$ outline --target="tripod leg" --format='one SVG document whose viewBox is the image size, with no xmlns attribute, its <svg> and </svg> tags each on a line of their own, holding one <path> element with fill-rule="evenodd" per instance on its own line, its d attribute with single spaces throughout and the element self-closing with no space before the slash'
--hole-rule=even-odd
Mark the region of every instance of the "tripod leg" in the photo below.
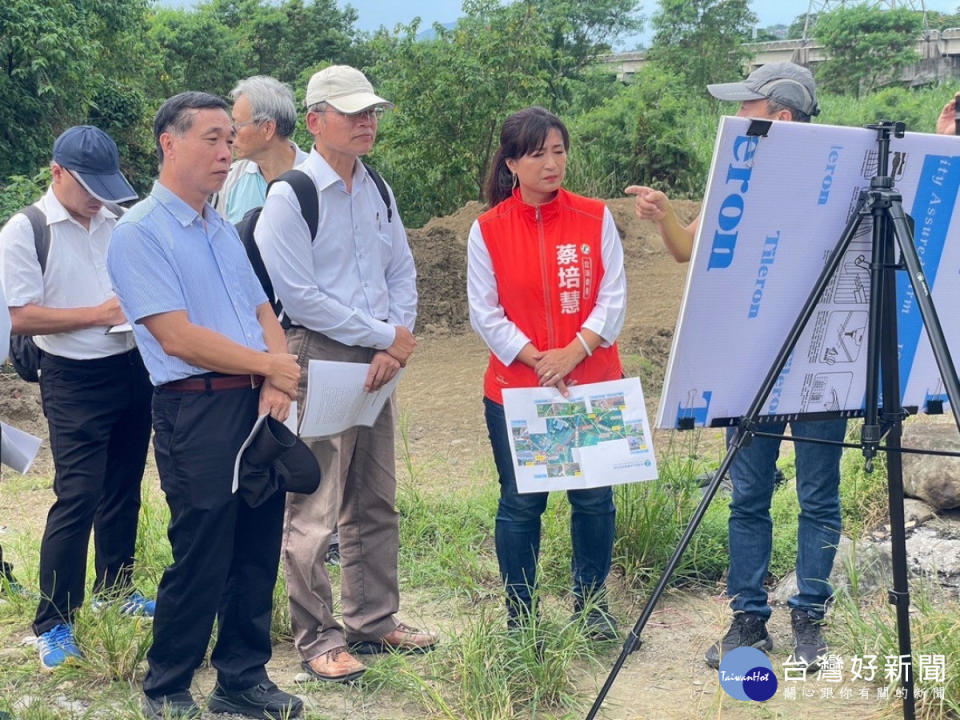
<svg viewBox="0 0 960 720">
<path fill-rule="evenodd" d="M 654 608 L 665 590 L 680 560 L 699 526 L 723 479 L 727 473 L 736 455 L 744 445 L 748 432 L 744 423 L 737 430 L 722 462 L 713 477 L 657 583 L 635 625 L 625 640 L 624 646 L 585 720 L 594 719 L 627 657 L 642 645 L 640 634 L 651 616 Z"/>
<path fill-rule="evenodd" d="M 760 387 L 746 412 L 722 462 L 693 515 L 634 627 L 625 642 L 621 652 L 591 708 L 585 720 L 594 719 L 627 657 L 641 645 L 640 635 L 700 523 L 722 480 L 726 474 L 737 452 L 744 446 L 749 430 L 759 417 L 765 403 L 801 335 L 841 262 L 845 253 L 865 216 L 870 214 L 867 208 L 867 194 L 862 192 L 855 211 L 850 217 L 840 239 L 828 258 L 815 284 Z"/>
<path fill-rule="evenodd" d="M 957 426 L 960 431 L 960 382 L 935 309 L 925 275 L 914 244 L 914 239 L 900 203 L 895 201 L 891 207 L 890 212 L 897 241 L 901 251 L 901 258 L 906 266 L 931 347 L 950 402 L 950 406 Z"/>
</svg>

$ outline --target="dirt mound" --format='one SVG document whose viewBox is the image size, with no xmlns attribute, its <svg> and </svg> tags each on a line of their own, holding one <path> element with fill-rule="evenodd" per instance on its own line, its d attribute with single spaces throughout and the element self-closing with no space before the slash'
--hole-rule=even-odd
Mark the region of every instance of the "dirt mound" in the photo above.
<svg viewBox="0 0 960 720">
<path fill-rule="evenodd" d="M 22 381 L 10 365 L 0 365 L 0 420 L 12 426 L 45 440 L 47 436 L 47 425 L 42 409 L 39 384 Z M 51 471 L 52 463 L 47 442 L 43 442 L 30 474 L 45 474 Z M 7 468 L 3 468 L 0 472 L 1 475 Z"/>
</svg>

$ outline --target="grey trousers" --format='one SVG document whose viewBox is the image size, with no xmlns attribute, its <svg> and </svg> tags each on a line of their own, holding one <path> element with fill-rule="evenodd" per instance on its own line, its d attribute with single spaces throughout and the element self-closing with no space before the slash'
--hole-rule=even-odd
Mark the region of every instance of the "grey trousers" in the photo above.
<svg viewBox="0 0 960 720">
<path fill-rule="evenodd" d="M 395 505 L 396 488 L 393 405 L 391 397 L 372 428 L 354 427 L 340 434 L 307 442 L 321 467 L 322 479 L 319 488 L 310 495 L 287 493 L 282 554 L 295 646 L 303 660 L 310 660 L 348 642 L 374 640 L 392 631 L 398 625 L 395 616 L 399 606 L 397 564 L 398 542 L 398 515 Z M 374 349 L 344 345 L 318 333 L 300 327 L 287 330 L 288 348 L 306 371 L 310 359 L 368 363 L 375 353 Z M 330 581 L 324 559 L 333 531 L 339 526 L 342 627 L 335 619 Z M 305 404 L 307 374 L 303 372 L 297 399 L 301 417 Z"/>
</svg>

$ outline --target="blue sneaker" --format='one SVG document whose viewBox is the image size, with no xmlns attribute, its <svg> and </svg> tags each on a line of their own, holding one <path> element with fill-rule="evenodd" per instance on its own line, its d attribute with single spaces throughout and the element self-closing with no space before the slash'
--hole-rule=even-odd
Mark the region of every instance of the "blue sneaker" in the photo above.
<svg viewBox="0 0 960 720">
<path fill-rule="evenodd" d="M 76 645 L 72 625 L 66 624 L 58 624 L 38 637 L 37 643 L 42 669 L 46 671 L 51 671 L 59 667 L 72 658 L 78 658 L 83 657 Z"/>
<path fill-rule="evenodd" d="M 124 615 L 152 620 L 155 614 L 156 602 L 146 597 L 138 591 L 135 591 L 123 601 L 120 608 L 120 612 Z"/>
<path fill-rule="evenodd" d="M 130 596 L 117 600 L 94 598 L 91 602 L 91 606 L 94 612 L 100 612 L 108 606 L 115 603 L 119 608 L 120 614 L 127 616 L 150 620 L 154 618 L 156 602 L 148 598 L 138 591 L 134 591 Z"/>
</svg>

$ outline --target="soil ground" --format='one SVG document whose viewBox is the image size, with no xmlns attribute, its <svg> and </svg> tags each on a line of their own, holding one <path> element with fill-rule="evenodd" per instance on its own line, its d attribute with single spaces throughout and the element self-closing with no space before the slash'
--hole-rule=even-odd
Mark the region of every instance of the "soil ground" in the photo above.
<svg viewBox="0 0 960 720">
<path fill-rule="evenodd" d="M 421 298 L 418 325 L 420 344 L 397 391 L 401 426 L 407 437 L 411 462 L 430 469 L 418 476 L 424 493 L 450 493 L 477 482 L 476 463 L 488 460 L 490 453 L 481 406 L 481 379 L 487 356 L 483 345 L 469 329 L 465 295 L 465 257 L 467 231 L 482 207 L 473 203 L 452 216 L 436 219 L 409 234 L 418 267 Z M 841 685 L 812 681 L 798 684 L 798 700 L 786 699 L 782 692 L 765 704 L 737 702 L 721 692 L 716 675 L 702 661 L 704 648 L 723 634 L 729 617 L 723 596 L 707 591 L 671 591 L 660 603 L 643 634 L 644 646 L 627 659 L 601 713 L 602 718 L 627 720 L 718 717 L 729 718 L 871 718 L 890 713 L 890 706 L 878 700 L 875 687 L 868 686 L 870 698 L 860 698 L 861 686 L 852 689 L 852 698 L 840 697 Z M 630 198 L 608 201 L 624 241 L 630 306 L 620 342 L 628 373 L 641 375 L 650 412 L 655 410 L 686 275 L 686 266 L 677 263 L 664 251 L 652 225 L 635 220 Z M 385 691 L 374 693 L 354 688 L 309 686 L 300 692 L 323 718 L 414 718 L 424 713 L 411 699 Z M 10 525 L 10 536 L 24 533 L 38 539 L 53 494 L 49 491 L 52 467 L 46 444 L 28 478 L 18 481 L 16 493 L 0 491 L 0 527 Z M 0 373 L 0 419 L 45 438 L 46 432 L 36 387 Z M 421 591 L 403 595 L 401 612 L 407 620 L 451 634 L 466 610 L 452 602 L 435 602 Z M 291 688 L 299 671 L 299 661 L 289 643 L 276 646 L 269 673 L 281 687 Z M 0 628 L 0 673 L 5 662 L 20 664 L 31 650 L 15 647 L 18 639 L 30 633 L 27 626 Z M 576 683 L 587 697 L 595 696 L 620 650 L 615 646 L 599 666 L 580 669 Z M 770 625 L 775 643 L 774 667 L 783 662 L 791 643 L 786 608 L 776 608 Z M 627 629 L 639 615 L 645 599 L 615 585 L 614 609 Z M 196 678 L 197 691 L 210 692 L 214 678 L 211 670 L 201 670 Z M 676 204 L 682 220 L 693 219 L 698 204 L 680 201 Z M 671 438 L 658 432 L 654 444 L 662 450 Z M 157 484 L 152 462 L 147 481 Z"/>
</svg>

